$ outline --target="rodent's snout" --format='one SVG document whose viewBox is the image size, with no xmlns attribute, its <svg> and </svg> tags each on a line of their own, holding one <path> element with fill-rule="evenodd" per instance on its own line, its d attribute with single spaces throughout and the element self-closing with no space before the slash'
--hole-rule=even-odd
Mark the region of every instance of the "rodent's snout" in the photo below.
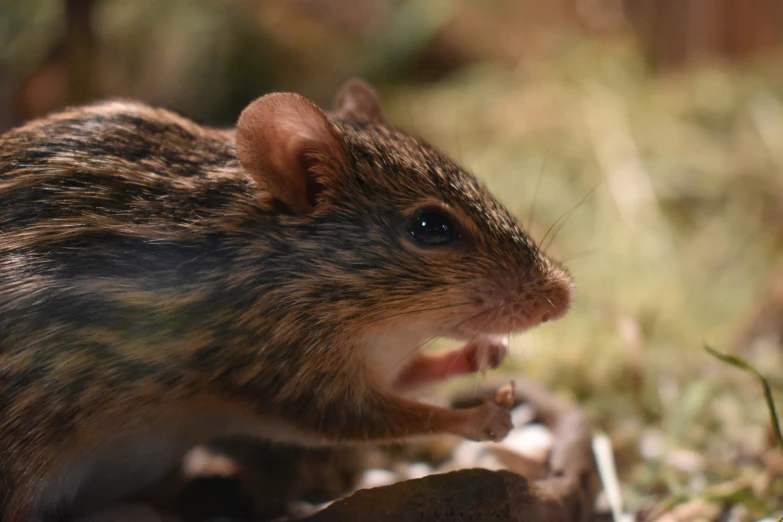
<svg viewBox="0 0 783 522">
<path fill-rule="evenodd" d="M 522 308 L 527 308 L 527 317 L 530 327 L 553 320 L 561 318 L 569 309 L 571 301 L 572 288 L 569 283 L 558 281 L 546 281 L 540 284 L 540 292 L 528 292 L 523 305 L 516 304 L 521 299 L 517 296 L 515 304 L 512 308 L 515 310 Z"/>
<path fill-rule="evenodd" d="M 542 306 L 543 310 L 540 317 L 540 322 L 545 322 L 561 318 L 567 312 L 570 307 L 574 292 L 574 286 L 569 277 L 565 275 L 558 275 L 551 278 L 544 286 L 543 298 L 546 304 Z"/>
<path fill-rule="evenodd" d="M 494 311 L 494 319 L 491 330 L 522 331 L 542 323 L 558 319 L 567 313 L 573 297 L 574 288 L 569 276 L 565 272 L 558 269 L 553 269 L 536 277 L 506 277 L 485 290 L 480 300 Z"/>
</svg>

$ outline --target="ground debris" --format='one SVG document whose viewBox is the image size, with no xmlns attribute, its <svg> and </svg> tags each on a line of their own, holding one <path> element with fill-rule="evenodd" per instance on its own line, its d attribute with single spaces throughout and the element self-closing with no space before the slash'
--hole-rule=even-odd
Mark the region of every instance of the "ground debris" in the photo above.
<svg viewBox="0 0 783 522">
<path fill-rule="evenodd" d="M 455 468 L 456 455 L 440 465 L 432 475 L 358 491 L 301 520 L 309 522 L 352 521 L 396 522 L 467 521 L 583 522 L 592 519 L 595 494 L 595 473 L 591 450 L 592 428 L 579 410 L 559 401 L 544 390 L 527 381 L 517 380 L 515 384 L 516 403 L 533 407 L 536 419 L 552 432 L 552 444 L 541 467 L 531 466 L 531 460 L 508 444 L 474 443 L 493 453 L 500 469 L 494 470 L 475 468 L 438 472 Z M 470 406 L 474 399 L 455 400 L 456 406 Z M 489 387 L 485 392 L 475 393 L 474 398 L 491 394 Z"/>
</svg>

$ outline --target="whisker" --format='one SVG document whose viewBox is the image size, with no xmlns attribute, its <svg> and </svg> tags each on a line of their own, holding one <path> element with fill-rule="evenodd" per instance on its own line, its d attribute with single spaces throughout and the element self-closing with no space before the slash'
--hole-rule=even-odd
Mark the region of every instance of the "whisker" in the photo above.
<svg viewBox="0 0 783 522">
<path fill-rule="evenodd" d="M 490 317 L 486 323 L 474 334 L 466 344 L 467 345 L 468 345 L 473 342 L 478 335 L 488 326 L 490 322 L 498 320 L 494 317 Z"/>
<path fill-rule="evenodd" d="M 534 345 L 534 353 L 538 353 L 537 337 L 535 329 L 531 332 L 532 334 Z M 524 350 L 521 350 L 522 355 L 523 359 L 527 359 L 524 355 Z"/>
<path fill-rule="evenodd" d="M 365 325 L 395 317 L 408 314 L 425 312 L 428 311 L 441 310 L 451 308 L 453 308 L 475 304 L 471 301 L 466 302 L 435 307 L 425 308 L 418 309 L 395 313 L 368 321 L 369 322 L 360 323 L 361 325 Z"/>
<path fill-rule="evenodd" d="M 480 370 L 476 372 L 475 371 L 474 382 L 474 387 L 473 398 L 476 398 L 478 394 L 478 389 L 479 381 L 481 376 L 480 374 Z"/>
<path fill-rule="evenodd" d="M 555 305 L 553 303 L 548 297 L 544 296 L 546 300 L 550 305 L 553 308 L 555 308 Z"/>
<path fill-rule="evenodd" d="M 395 370 L 404 363 L 406 359 L 430 342 L 438 339 L 444 335 L 440 333 L 431 337 L 408 352 L 397 364 L 394 368 Z"/>
<path fill-rule="evenodd" d="M 512 333 L 511 335 L 512 330 L 510 326 L 507 332 L 507 337 L 506 337 L 508 345 L 507 359 L 510 357 L 513 350 L 512 339 Z"/>
<path fill-rule="evenodd" d="M 580 252 L 572 255 L 560 261 L 561 264 L 564 264 L 574 259 L 589 255 L 593 255 L 598 253 L 600 251 L 596 250 L 590 250 L 588 251 Z"/>
<path fill-rule="evenodd" d="M 592 195 L 603 182 L 603 179 L 595 186 L 573 206 L 559 217 L 549 228 L 540 242 L 541 248 L 542 251 L 546 252 L 551 245 L 553 240 L 545 248 L 544 244 L 549 234 L 563 219 L 568 217 L 571 215 L 586 202 L 588 198 Z M 555 232 L 555 237 L 562 228 L 562 225 L 560 225 Z"/>
<path fill-rule="evenodd" d="M 459 164 L 467 168 L 469 168 L 466 164 L 465 166 L 462 144 L 460 138 L 460 132 L 459 125 L 454 125 L 454 136 L 456 144 L 457 152 L 457 157 Z M 463 114 L 464 110 L 465 99 L 463 96 L 457 103 L 457 114 Z"/>
<path fill-rule="evenodd" d="M 527 228 L 529 231 L 532 224 L 537 199 L 537 195 L 542 177 L 543 177 L 543 173 L 547 163 L 548 155 L 543 158 L 543 160 L 537 176 L 536 184 L 534 190 L 529 214 L 528 219 Z"/>
<path fill-rule="evenodd" d="M 497 318 L 491 316 L 487 321 L 473 336 L 466 344 L 465 347 L 472 343 L 479 334 L 488 327 L 490 323 L 497 320 Z M 474 386 L 474 398 L 477 394 L 478 384 L 479 375 L 481 371 L 481 367 L 479 367 L 479 371 L 475 372 L 476 374 L 476 378 Z M 450 374 L 451 367 L 447 373 L 447 375 Z M 481 364 L 481 360 L 479 360 L 479 364 Z M 452 368 L 454 363 L 452 361 Z"/>
<path fill-rule="evenodd" d="M 510 354 L 512 350 L 512 331 L 511 327 L 509 327 L 506 338 L 508 343 L 508 353 Z"/>
<path fill-rule="evenodd" d="M 518 334 L 512 337 L 512 332 L 516 330 L 517 323 L 516 319 L 514 319 L 509 327 L 510 328 L 509 333 L 509 353 L 511 353 L 513 349 L 513 345 L 512 341 L 515 337 L 516 338 L 517 346 L 521 348 L 521 345 Z"/>
<path fill-rule="evenodd" d="M 518 353 L 521 360 L 527 361 L 527 356 L 525 355 L 524 346 L 521 335 L 516 335 L 517 341 Z M 533 337 L 534 351 L 537 351 L 537 345 L 536 328 L 529 330 Z M 516 331 L 517 322 L 515 319 L 512 324 L 512 328 Z"/>
</svg>

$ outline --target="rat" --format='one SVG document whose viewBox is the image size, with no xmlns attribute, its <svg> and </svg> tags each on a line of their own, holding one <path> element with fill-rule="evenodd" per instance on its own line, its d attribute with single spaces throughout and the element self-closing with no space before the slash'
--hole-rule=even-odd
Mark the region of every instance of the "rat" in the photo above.
<svg viewBox="0 0 783 522">
<path fill-rule="evenodd" d="M 475 177 L 435 148 L 388 123 L 374 88 L 355 78 L 339 90 L 328 112 L 298 94 L 277 92 L 260 97 L 244 108 L 234 129 L 207 127 L 170 110 L 127 100 L 110 100 L 64 110 L 24 124 L 0 137 L 0 521 L 39 522 L 71 519 L 132 495 L 170 472 L 190 448 L 220 436 L 239 435 L 307 445 L 394 441 L 446 432 L 474 440 L 501 440 L 511 427 L 507 401 L 496 396 L 473 408 L 454 409 L 423 403 L 410 396 L 417 387 L 498 365 L 508 351 L 502 337 L 563 316 L 572 300 L 573 284 L 565 268 L 542 252 L 517 221 Z M 436 336 L 464 341 L 464 346 L 442 353 L 422 354 L 421 346 Z"/>
</svg>

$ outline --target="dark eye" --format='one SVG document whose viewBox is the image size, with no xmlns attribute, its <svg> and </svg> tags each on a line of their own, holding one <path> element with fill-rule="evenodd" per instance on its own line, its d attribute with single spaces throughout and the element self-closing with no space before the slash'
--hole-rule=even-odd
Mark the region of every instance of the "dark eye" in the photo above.
<svg viewBox="0 0 783 522">
<path fill-rule="evenodd" d="M 408 231 L 411 236 L 417 243 L 427 246 L 441 245 L 453 242 L 461 237 L 451 218 L 443 212 L 438 210 L 423 210 L 415 214 L 411 220 L 408 227 Z"/>
</svg>

